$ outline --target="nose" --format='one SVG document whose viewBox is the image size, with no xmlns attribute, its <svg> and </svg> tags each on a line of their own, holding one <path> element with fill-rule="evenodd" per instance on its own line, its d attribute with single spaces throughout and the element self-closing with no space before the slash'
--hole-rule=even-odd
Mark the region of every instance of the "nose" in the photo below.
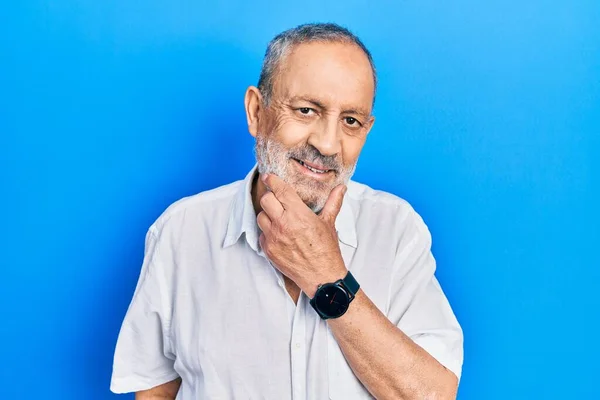
<svg viewBox="0 0 600 400">
<path fill-rule="evenodd" d="M 338 124 L 336 118 L 331 117 L 322 119 L 320 123 L 315 126 L 308 139 L 308 143 L 314 147 L 324 156 L 333 156 L 341 152 L 341 137 Z"/>
</svg>

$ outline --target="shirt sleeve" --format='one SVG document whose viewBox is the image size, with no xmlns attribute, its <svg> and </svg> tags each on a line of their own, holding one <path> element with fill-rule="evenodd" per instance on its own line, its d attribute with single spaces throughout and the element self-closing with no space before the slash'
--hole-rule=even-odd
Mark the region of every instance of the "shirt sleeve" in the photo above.
<svg viewBox="0 0 600 400">
<path fill-rule="evenodd" d="M 157 386 L 179 377 L 174 368 L 175 357 L 172 350 L 169 337 L 170 314 L 168 302 L 165 295 L 165 272 L 160 262 L 159 241 L 152 227 L 146 234 L 144 258 L 140 274 L 133 297 L 128 309 L 120 330 L 115 350 L 110 388 L 113 393 L 127 393 L 150 389 Z"/>
<path fill-rule="evenodd" d="M 437 361 L 456 375 L 460 381 L 463 359 L 463 332 L 438 281 L 435 276 L 436 263 L 431 251 L 431 236 L 428 229 L 419 215 L 412 208 L 403 225 L 405 229 L 396 252 L 395 269 L 395 275 L 392 281 L 388 318 L 416 343 L 434 357 Z"/>
</svg>

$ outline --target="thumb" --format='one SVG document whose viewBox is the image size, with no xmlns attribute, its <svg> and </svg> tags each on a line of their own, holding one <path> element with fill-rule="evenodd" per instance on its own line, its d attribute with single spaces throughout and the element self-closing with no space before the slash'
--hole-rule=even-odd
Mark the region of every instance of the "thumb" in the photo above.
<svg viewBox="0 0 600 400">
<path fill-rule="evenodd" d="M 346 185 L 342 184 L 335 187 L 331 192 L 320 214 L 321 218 L 330 223 L 335 223 L 336 218 L 341 208 L 343 202 L 343 198 L 347 190 Z"/>
</svg>

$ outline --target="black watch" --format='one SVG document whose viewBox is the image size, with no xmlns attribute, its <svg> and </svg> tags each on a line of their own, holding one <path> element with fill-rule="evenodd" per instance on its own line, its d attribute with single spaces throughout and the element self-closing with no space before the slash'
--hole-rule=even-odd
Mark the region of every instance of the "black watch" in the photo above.
<svg viewBox="0 0 600 400">
<path fill-rule="evenodd" d="M 360 286 L 351 273 L 348 271 L 346 277 L 335 282 L 319 285 L 314 297 L 310 301 L 311 306 L 313 307 L 322 319 L 338 318 L 346 312 L 350 303 L 354 298 L 360 287 Z"/>
</svg>

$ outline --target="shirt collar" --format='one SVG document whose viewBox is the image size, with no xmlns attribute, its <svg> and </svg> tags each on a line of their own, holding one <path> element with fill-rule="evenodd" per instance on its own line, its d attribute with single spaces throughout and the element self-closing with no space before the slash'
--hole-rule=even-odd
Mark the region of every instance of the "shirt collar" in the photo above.
<svg viewBox="0 0 600 400">
<path fill-rule="evenodd" d="M 234 198 L 223 245 L 224 248 L 228 247 L 237 242 L 243 233 L 245 233 L 247 242 L 254 251 L 258 252 L 259 243 L 258 239 L 259 235 L 259 228 L 256 220 L 256 216 L 252 200 L 252 185 L 258 169 L 256 163 L 242 182 Z M 355 227 L 354 214 L 349 203 L 350 183 L 341 209 L 336 220 L 335 224 L 339 240 L 345 244 L 357 248 L 357 237 Z"/>
</svg>

